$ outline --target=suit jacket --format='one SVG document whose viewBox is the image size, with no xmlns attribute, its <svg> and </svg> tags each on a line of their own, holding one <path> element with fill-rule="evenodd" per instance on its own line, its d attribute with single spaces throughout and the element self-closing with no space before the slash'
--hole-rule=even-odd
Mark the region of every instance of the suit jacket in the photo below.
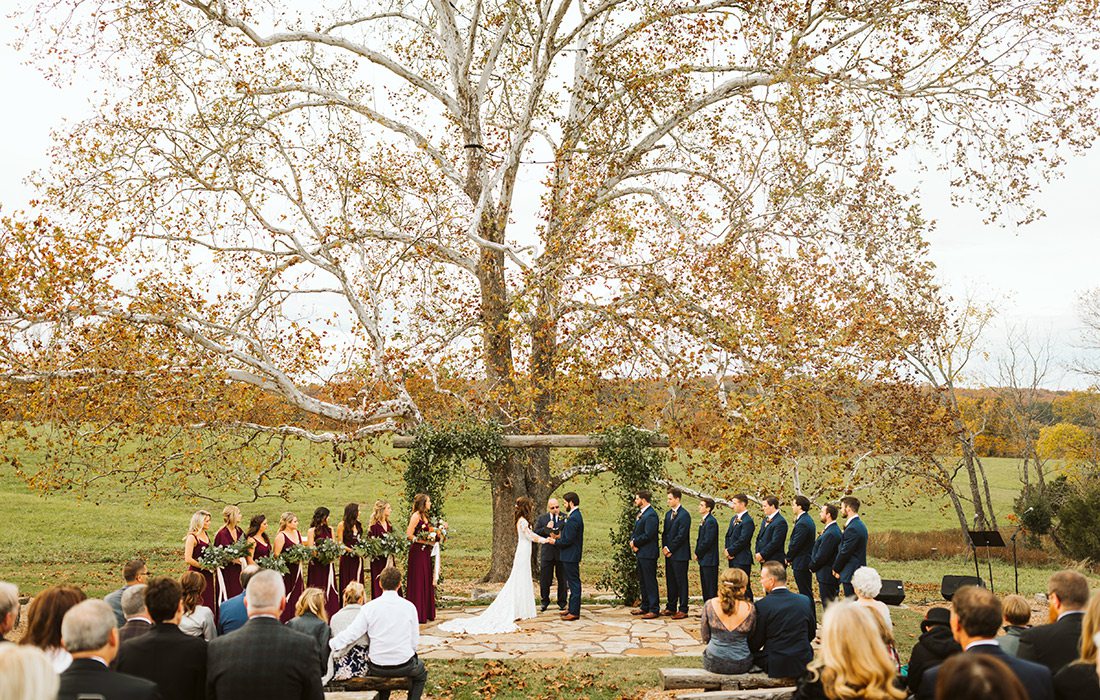
<svg viewBox="0 0 1100 700">
<path fill-rule="evenodd" d="M 691 560 L 690 537 L 691 516 L 687 509 L 682 506 L 677 509 L 675 518 L 671 509 L 666 514 L 664 520 L 664 531 L 662 535 L 662 547 L 667 549 L 672 553 L 668 560 L 680 562 L 687 562 Z"/>
<path fill-rule="evenodd" d="M 205 697 L 207 665 L 207 644 L 203 639 L 182 633 L 175 624 L 162 623 L 153 626 L 149 633 L 122 643 L 116 662 L 116 670 L 155 682 L 160 689 L 164 700 L 201 700 Z"/>
<path fill-rule="evenodd" d="M 713 515 L 708 513 L 704 518 L 698 529 L 695 553 L 699 566 L 718 566 L 719 562 L 718 545 L 718 534 L 719 530 L 717 520 Z"/>
<path fill-rule="evenodd" d="M 963 653 L 978 653 L 990 655 L 1007 664 L 1021 682 L 1028 694 L 1029 700 L 1055 700 L 1051 672 L 1041 665 L 1010 656 L 996 645 L 978 645 Z M 921 699 L 930 699 L 935 697 L 935 687 L 940 666 L 936 666 L 925 672 L 920 684 L 920 689 L 917 697 Z"/>
<path fill-rule="evenodd" d="M 755 605 L 757 616 L 755 626 L 749 638 L 750 649 L 755 652 L 763 651 L 767 659 L 767 674 L 773 678 L 800 678 L 806 671 L 806 667 L 813 657 L 811 643 L 816 635 L 816 624 L 812 601 L 805 596 L 784 589 L 775 590 L 756 600 Z"/>
<path fill-rule="evenodd" d="M 119 630 L 119 644 L 142 635 L 150 631 L 153 626 L 151 622 L 142 619 L 134 618 L 126 622 Z"/>
<path fill-rule="evenodd" d="M 115 614 L 118 627 L 121 628 L 125 625 L 126 619 L 121 606 L 121 599 L 124 592 L 129 586 L 129 584 L 106 595 L 103 600 L 109 604 Z"/>
<path fill-rule="evenodd" d="M 809 568 L 813 573 L 822 572 L 830 577 L 842 536 L 840 526 L 830 522 L 814 542 L 811 553 Z"/>
<path fill-rule="evenodd" d="M 793 569 L 806 570 L 810 568 L 811 555 L 816 533 L 816 527 L 811 516 L 807 513 L 803 513 L 795 521 L 790 537 L 786 558 Z"/>
<path fill-rule="evenodd" d="M 756 538 L 756 553 L 761 555 L 764 561 L 773 561 L 785 562 L 784 549 L 788 529 L 788 525 L 782 514 L 777 512 L 769 523 L 766 518 L 762 520 L 761 526 Z"/>
<path fill-rule="evenodd" d="M 1100 680 L 1097 675 L 1095 664 L 1076 662 L 1066 666 L 1055 675 L 1053 681 L 1056 700 L 1092 700 L 1100 697 Z"/>
<path fill-rule="evenodd" d="M 537 517 L 534 528 L 535 533 L 543 537 L 549 537 L 554 529 L 551 525 L 551 513 L 545 513 Z M 557 547 L 553 545 L 539 545 L 539 549 L 540 560 L 543 564 L 547 564 L 559 561 L 560 554 Z M 557 520 L 558 528 L 563 523 L 564 519 L 560 514 Z"/>
<path fill-rule="evenodd" d="M 1053 623 L 1034 627 L 1021 634 L 1017 654 L 1019 658 L 1045 665 L 1053 675 L 1079 657 L 1079 648 L 1082 632 L 1083 613 L 1070 613 Z"/>
<path fill-rule="evenodd" d="M 560 547 L 560 560 L 569 563 L 577 563 L 581 561 L 583 546 L 583 520 L 579 508 L 575 508 L 568 516 L 562 528 L 560 537 L 556 546 Z"/>
<path fill-rule="evenodd" d="M 60 682 L 58 700 L 75 700 L 80 695 L 101 695 L 110 700 L 161 700 L 162 696 L 155 682 L 111 670 L 95 659 L 82 658 L 73 660 L 70 666 L 60 674 Z"/>
<path fill-rule="evenodd" d="M 755 529 L 755 524 L 750 514 L 745 511 L 738 522 L 736 515 L 732 518 L 725 534 L 724 548 L 733 558 L 729 561 L 732 565 L 748 567 L 752 564 L 751 546 L 753 534 Z"/>
<path fill-rule="evenodd" d="M 324 700 L 315 639 L 286 627 L 276 619 L 267 617 L 251 618 L 241 629 L 213 640 L 208 644 L 207 685 L 207 699 L 236 700 L 240 698 L 264 698 L 268 700 Z"/>
<path fill-rule="evenodd" d="M 244 603 L 245 594 L 243 592 L 235 596 L 227 599 L 220 604 L 217 625 L 219 635 L 223 635 L 236 630 L 243 626 L 248 620 L 247 610 Z"/>
<path fill-rule="evenodd" d="M 303 615 L 290 619 L 286 624 L 289 628 L 307 635 L 315 639 L 318 645 L 318 653 L 321 675 L 324 676 L 327 670 L 330 651 L 329 642 L 332 636 L 331 629 L 326 621 L 322 620 L 311 612 L 306 611 Z"/>
<path fill-rule="evenodd" d="M 850 583 L 853 574 L 857 569 L 866 565 L 867 558 L 866 556 L 868 536 L 868 532 L 862 518 L 854 518 L 847 522 L 841 537 L 836 558 L 831 569 L 840 574 L 840 581 L 844 583 Z"/>
<path fill-rule="evenodd" d="M 634 556 L 638 559 L 658 559 L 660 555 L 658 545 L 658 539 L 659 519 L 654 508 L 650 505 L 636 519 L 633 527 L 631 539 L 638 549 Z"/>
</svg>

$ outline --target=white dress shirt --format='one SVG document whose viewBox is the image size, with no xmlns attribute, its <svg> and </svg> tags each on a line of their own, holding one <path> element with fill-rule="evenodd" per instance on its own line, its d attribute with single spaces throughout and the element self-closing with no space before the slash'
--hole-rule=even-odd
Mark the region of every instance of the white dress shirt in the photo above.
<svg viewBox="0 0 1100 700">
<path fill-rule="evenodd" d="M 397 595 L 397 591 L 383 591 L 382 595 L 365 605 L 351 624 L 330 641 L 330 649 L 338 655 L 365 635 L 369 638 L 368 660 L 376 666 L 398 666 L 408 661 L 415 655 L 419 637 L 419 623 L 415 606 L 409 601 Z"/>
</svg>

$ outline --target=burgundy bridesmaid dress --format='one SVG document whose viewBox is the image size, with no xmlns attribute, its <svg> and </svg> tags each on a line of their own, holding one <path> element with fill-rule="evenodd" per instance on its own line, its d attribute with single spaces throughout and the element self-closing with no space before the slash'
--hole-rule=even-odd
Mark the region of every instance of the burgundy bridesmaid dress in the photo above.
<svg viewBox="0 0 1100 700">
<path fill-rule="evenodd" d="M 281 616 L 281 621 L 286 622 L 294 617 L 296 605 L 305 587 L 302 575 L 300 563 L 287 563 L 288 571 L 283 577 L 286 594 L 286 606 Z M 291 540 L 284 532 L 285 543 L 283 552 L 301 545 L 300 532 L 298 541 Z"/>
<path fill-rule="evenodd" d="M 371 560 L 370 564 L 371 582 L 371 595 L 372 599 L 380 597 L 382 592 L 378 577 L 387 565 L 388 561 L 388 557 L 379 557 Z M 369 532 L 369 536 L 373 538 L 381 538 L 388 532 L 392 531 L 392 525 L 388 531 L 382 523 L 376 523 L 370 526 Z"/>
<path fill-rule="evenodd" d="M 339 591 L 341 598 L 348 584 L 352 582 L 364 583 L 363 558 L 346 553 L 340 557 L 339 576 Z M 343 544 L 348 547 L 356 547 L 360 542 L 360 532 L 356 532 L 354 528 L 345 526 L 343 536 Z"/>
<path fill-rule="evenodd" d="M 202 603 L 213 611 L 216 617 L 218 608 L 217 603 L 217 595 L 216 582 L 214 572 L 191 565 L 188 570 L 201 573 L 206 582 L 206 587 L 203 593 L 203 599 Z M 203 553 L 210 544 L 209 542 L 203 542 L 196 537 L 195 545 L 192 552 L 192 557 L 196 560 L 201 559 Z"/>
<path fill-rule="evenodd" d="M 410 545 L 407 570 L 407 586 L 406 597 L 417 609 L 419 622 L 422 624 L 434 620 L 436 615 L 435 600 L 435 589 L 433 579 L 432 544 L 413 541 Z M 428 523 L 422 520 L 416 525 L 415 534 L 430 528 Z"/>
<path fill-rule="evenodd" d="M 319 588 L 325 595 L 325 609 L 330 619 L 341 607 L 340 596 L 336 589 L 335 568 L 333 563 L 323 564 L 312 560 L 308 565 L 307 582 L 307 587 Z M 314 528 L 314 542 L 326 539 L 333 539 L 331 527 L 325 525 L 321 525 Z"/>
<path fill-rule="evenodd" d="M 240 563 L 232 563 L 218 570 L 218 604 L 229 598 L 239 595 L 243 591 L 240 583 L 241 567 Z M 224 525 L 217 533 L 213 543 L 218 546 L 227 546 L 233 544 L 245 535 L 240 527 L 235 528 L 235 534 L 230 532 Z"/>
<path fill-rule="evenodd" d="M 272 548 L 270 544 L 266 543 L 263 539 L 258 538 L 254 540 L 255 545 L 253 549 L 253 561 L 256 561 L 262 558 L 270 556 Z"/>
</svg>

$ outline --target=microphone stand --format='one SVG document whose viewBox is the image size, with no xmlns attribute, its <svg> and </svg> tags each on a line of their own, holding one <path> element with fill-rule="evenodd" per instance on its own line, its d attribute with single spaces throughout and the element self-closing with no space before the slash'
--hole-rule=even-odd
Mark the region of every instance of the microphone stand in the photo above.
<svg viewBox="0 0 1100 700">
<path fill-rule="evenodd" d="M 1016 529 L 1011 537 L 1012 547 L 1013 563 L 1015 582 L 1015 593 L 1019 595 L 1018 580 L 1017 546 L 1017 535 L 1019 534 L 1022 524 L 1016 527 Z"/>
</svg>

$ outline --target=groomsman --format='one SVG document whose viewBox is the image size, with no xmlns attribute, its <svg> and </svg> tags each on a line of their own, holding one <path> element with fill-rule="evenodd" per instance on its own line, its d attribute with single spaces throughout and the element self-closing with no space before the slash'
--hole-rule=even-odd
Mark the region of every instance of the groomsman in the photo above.
<svg viewBox="0 0 1100 700">
<path fill-rule="evenodd" d="M 836 599 L 839 593 L 839 580 L 833 576 L 832 570 L 841 539 L 841 530 L 836 521 L 838 510 L 834 504 L 826 503 L 821 507 L 820 519 L 824 526 L 822 533 L 816 539 L 813 546 L 809 568 L 816 575 L 823 609 L 830 603 Z"/>
<path fill-rule="evenodd" d="M 540 579 L 541 611 L 545 612 L 549 608 L 551 583 L 556 579 L 557 589 L 557 605 L 560 612 L 566 610 L 567 592 L 565 584 L 563 564 L 560 559 L 558 547 L 551 545 L 540 545 Z M 557 499 L 552 498 L 548 500 L 548 512 L 543 514 L 536 520 L 535 529 L 536 534 L 548 538 L 554 533 L 559 531 L 563 521 Z"/>
<path fill-rule="evenodd" d="M 687 618 L 688 609 L 688 569 L 691 556 L 690 551 L 690 537 L 691 517 L 687 509 L 681 507 L 682 492 L 679 488 L 671 487 L 667 493 L 667 501 L 669 508 L 665 515 L 662 539 L 662 553 L 665 558 L 667 605 L 662 614 L 669 615 L 675 620 Z"/>
<path fill-rule="evenodd" d="M 756 561 L 762 565 L 769 561 L 785 562 L 784 551 L 788 529 L 788 524 L 779 511 L 780 502 L 775 496 L 768 496 L 763 502 L 764 518 L 756 538 Z"/>
<path fill-rule="evenodd" d="M 859 516 L 860 502 L 857 498 L 849 496 L 841 499 L 841 509 L 846 521 L 839 546 L 837 556 L 832 566 L 833 575 L 842 583 L 845 597 L 852 597 L 855 593 L 851 583 L 852 575 L 857 569 L 866 565 L 867 559 L 866 555 L 868 539 L 868 530 Z"/>
<path fill-rule="evenodd" d="M 809 569 L 812 549 L 816 532 L 816 527 L 812 518 L 808 513 L 810 506 L 809 498 L 799 494 L 794 500 L 792 506 L 794 521 L 786 557 L 787 564 L 792 568 L 793 574 L 799 593 L 806 596 L 813 604 L 813 577 Z M 814 611 L 816 616 L 816 608 L 811 606 Z"/>
<path fill-rule="evenodd" d="M 717 596 L 718 572 L 718 537 L 719 529 L 717 520 L 712 514 L 715 504 L 712 498 L 703 498 L 699 503 L 698 509 L 700 514 L 703 518 L 698 530 L 694 556 L 699 566 L 702 595 L 704 602 Z"/>
<path fill-rule="evenodd" d="M 639 615 L 644 619 L 654 619 L 659 617 L 660 608 L 656 569 L 659 556 L 658 541 L 658 517 L 655 510 L 651 505 L 652 493 L 647 490 L 640 490 L 635 496 L 634 503 L 639 509 L 630 542 L 630 548 L 635 554 L 641 601 L 639 609 L 631 612 L 635 615 Z"/>
<path fill-rule="evenodd" d="M 729 568 L 738 568 L 745 572 L 749 579 L 749 583 L 746 588 L 746 600 L 752 603 L 753 597 L 751 585 L 752 577 L 752 558 L 751 547 L 755 524 L 747 510 L 748 498 L 745 494 L 739 494 L 734 496 L 732 500 L 734 512 L 726 532 L 724 540 L 724 554 L 728 562 Z"/>
</svg>

